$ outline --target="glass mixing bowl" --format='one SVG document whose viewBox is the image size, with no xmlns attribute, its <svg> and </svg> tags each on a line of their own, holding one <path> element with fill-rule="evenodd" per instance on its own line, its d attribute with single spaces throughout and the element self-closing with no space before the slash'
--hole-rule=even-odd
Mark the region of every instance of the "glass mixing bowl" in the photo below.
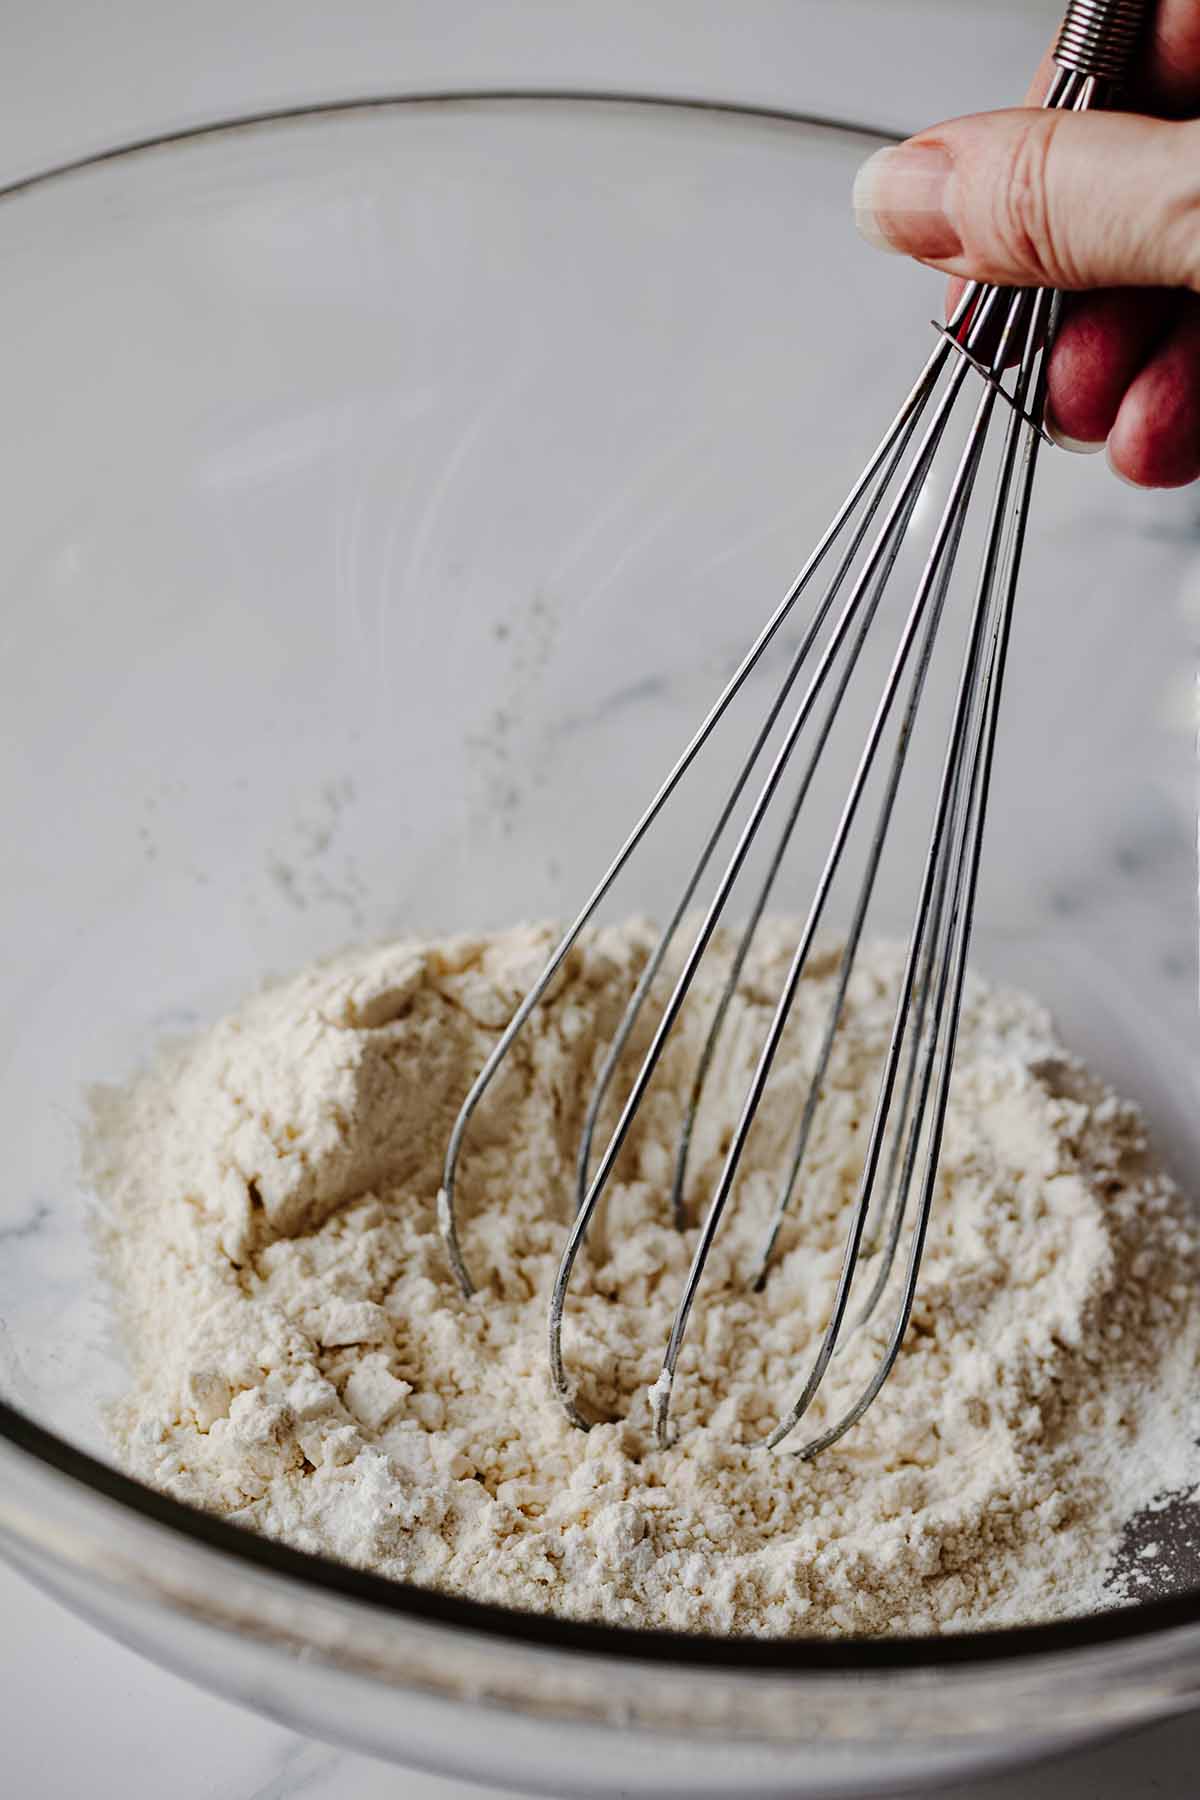
<svg viewBox="0 0 1200 1800">
<path fill-rule="evenodd" d="M 396 1759 L 558 1793 L 858 1793 L 1031 1755 L 1191 1704 L 1200 1673 L 1200 1587 L 1186 1555 L 1162 1559 L 1146 1604 L 1078 1622 L 942 1641 L 722 1643 L 571 1626 L 422 1594 L 261 1541 L 147 1491 L 112 1468 L 97 1418 L 122 1373 L 89 1243 L 76 1137 L 87 1085 L 127 1075 L 161 1037 L 212 1017 L 262 979 L 357 937 L 494 924 L 571 909 L 831 513 L 908 384 L 938 298 L 930 276 L 859 248 L 846 196 L 871 134 L 815 122 L 658 103 L 480 96 L 323 110 L 224 128 L 115 154 L 11 189 L 1 204 L 5 531 L 1 540 L 4 858 L 0 1102 L 6 1177 L 0 1201 L 0 1541 L 16 1566 L 124 1640 L 267 1713 Z M 1046 994 L 1070 1039 L 1139 1101 L 1180 1169 L 1196 1167 L 1193 823 L 1186 733 L 1171 726 L 1172 686 L 1186 670 L 1195 542 L 1186 505 L 1131 495 L 1075 459 L 1047 457 L 1028 549 L 981 899 L 977 960 Z M 669 833 L 639 870 L 636 904 L 661 905 L 674 862 Z"/>
</svg>

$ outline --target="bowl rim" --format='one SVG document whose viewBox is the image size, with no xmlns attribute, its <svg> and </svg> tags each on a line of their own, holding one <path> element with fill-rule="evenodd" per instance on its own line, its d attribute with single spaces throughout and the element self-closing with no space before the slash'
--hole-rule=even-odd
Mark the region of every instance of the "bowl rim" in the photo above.
<svg viewBox="0 0 1200 1800">
<path fill-rule="evenodd" d="M 857 119 L 761 104 L 736 102 L 708 96 L 671 95 L 621 88 L 500 85 L 399 90 L 265 108 L 143 135 L 54 163 L 0 183 L 0 201 L 58 182 L 73 175 L 159 150 L 253 129 L 376 112 L 428 109 L 483 103 L 539 104 L 550 103 L 608 107 L 631 106 L 654 110 L 707 114 L 834 131 L 880 143 L 902 143 L 904 134 Z"/>
<path fill-rule="evenodd" d="M 760 1641 L 587 1623 L 466 1599 L 403 1583 L 271 1540 L 160 1492 L 81 1449 L 0 1397 L 0 1440 L 62 1480 L 96 1493 L 193 1545 L 299 1584 L 313 1593 L 358 1603 L 401 1621 L 446 1627 L 531 1650 L 558 1650 L 594 1659 L 743 1673 L 864 1675 L 887 1670 L 921 1672 L 1057 1657 L 1077 1651 L 1095 1651 L 1200 1624 L 1200 1587 L 1169 1597 L 1137 1601 L 1079 1618 L 950 1634 L 877 1638 L 793 1637 Z M 592 108 L 632 106 L 838 132 L 875 144 L 901 141 L 901 134 L 865 122 L 771 106 L 617 89 L 506 86 L 453 88 L 374 94 L 270 108 L 143 136 L 53 164 L 0 185 L 0 203 L 114 163 L 239 132 L 359 115 L 493 103 L 499 106 L 577 105 Z"/>
</svg>

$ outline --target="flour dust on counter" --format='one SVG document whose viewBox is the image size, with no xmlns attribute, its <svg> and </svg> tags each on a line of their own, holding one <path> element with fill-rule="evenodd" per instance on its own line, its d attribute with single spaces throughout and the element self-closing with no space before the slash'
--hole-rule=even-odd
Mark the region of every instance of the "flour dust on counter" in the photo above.
<svg viewBox="0 0 1200 1800">
<path fill-rule="evenodd" d="M 473 1124 L 461 1175 L 466 1253 L 481 1288 L 465 1300 L 445 1264 L 435 1214 L 445 1142 L 464 1093 L 555 940 L 549 927 L 369 947 L 302 971 L 159 1060 L 129 1086 L 95 1093 L 86 1149 L 100 1236 L 135 1374 L 109 1422 L 123 1463 L 153 1486 L 293 1546 L 457 1596 L 616 1624 L 759 1636 L 934 1632 L 1079 1614 L 1119 1600 L 1118 1556 L 1124 1524 L 1163 1493 L 1195 1485 L 1200 1321 L 1190 1209 L 1147 1147 L 1140 1118 L 1064 1050 L 1036 1002 L 969 976 L 922 1282 L 903 1354 L 880 1398 L 855 1430 L 812 1462 L 761 1442 L 794 1397 L 827 1320 L 904 958 L 894 944 L 860 950 L 803 1173 L 764 1292 L 748 1282 L 793 1140 L 838 972 L 836 944 L 811 959 L 702 1289 L 675 1385 L 673 1447 L 655 1446 L 648 1399 L 696 1236 L 671 1227 L 666 1197 L 693 1072 L 737 938 L 718 938 L 637 1118 L 570 1291 L 564 1351 L 583 1403 L 616 1421 L 577 1431 L 550 1392 L 545 1314 L 573 1189 L 574 1156 L 589 1092 L 655 937 L 639 920 L 586 933 L 509 1057 Z M 774 919 L 759 927 L 706 1087 L 690 1160 L 693 1214 L 712 1189 L 795 942 L 796 927 Z M 865 1384 L 887 1339 L 887 1305 L 851 1337 L 808 1421 L 818 1430 Z"/>
</svg>

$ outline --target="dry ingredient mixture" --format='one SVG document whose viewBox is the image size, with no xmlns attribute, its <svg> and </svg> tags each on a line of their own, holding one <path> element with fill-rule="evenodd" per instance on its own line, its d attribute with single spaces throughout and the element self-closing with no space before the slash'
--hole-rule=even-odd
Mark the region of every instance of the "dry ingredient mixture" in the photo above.
<svg viewBox="0 0 1200 1800">
<path fill-rule="evenodd" d="M 901 963 L 893 945 L 861 951 L 802 1180 L 766 1292 L 749 1294 L 745 1282 L 790 1148 L 837 968 L 835 949 L 812 959 L 697 1308 L 675 1387 L 676 1446 L 654 1448 L 647 1401 L 692 1246 L 664 1216 L 676 1137 L 703 1034 L 733 946 L 719 940 L 644 1105 L 568 1301 L 565 1352 L 585 1402 L 622 1420 L 579 1433 L 551 1397 L 546 1366 L 546 1297 L 561 1245 L 581 1116 L 593 1077 L 654 937 L 637 921 L 586 936 L 513 1053 L 474 1125 L 460 1179 L 466 1252 L 482 1290 L 465 1302 L 447 1272 L 434 1220 L 444 1145 L 461 1097 L 552 943 L 548 929 L 372 947 L 305 971 L 165 1057 L 127 1090 L 97 1094 L 88 1158 L 102 1206 L 100 1228 L 134 1362 L 136 1382 L 111 1422 L 132 1471 L 170 1493 L 301 1548 L 457 1594 L 581 1618 L 721 1633 L 887 1633 L 1050 1618 L 1113 1602 L 1112 1562 L 1130 1514 L 1197 1479 L 1198 1250 L 1181 1196 L 1147 1153 L 1140 1119 L 1064 1051 L 1034 1001 L 969 979 L 932 1228 L 907 1347 L 882 1396 L 857 1429 L 814 1463 L 758 1446 L 801 1383 L 829 1302 L 863 1154 Z M 793 947 L 796 929 L 774 920 L 762 926 L 710 1078 L 691 1163 L 694 1199 L 709 1194 Z M 868 1378 L 887 1335 L 887 1307 L 838 1359 L 810 1423 L 827 1423 Z"/>
</svg>

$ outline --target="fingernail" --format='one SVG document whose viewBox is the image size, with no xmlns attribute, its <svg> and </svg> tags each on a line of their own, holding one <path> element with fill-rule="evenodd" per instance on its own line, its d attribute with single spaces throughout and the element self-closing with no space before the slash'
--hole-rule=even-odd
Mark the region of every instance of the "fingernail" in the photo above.
<svg viewBox="0 0 1200 1800">
<path fill-rule="evenodd" d="M 1063 433 L 1051 419 L 1047 419 L 1046 424 L 1047 433 L 1056 446 L 1067 452 L 1078 455 L 1096 455 L 1106 448 L 1105 440 L 1097 441 L 1080 440 Z"/>
<path fill-rule="evenodd" d="M 961 253 L 962 244 L 951 211 L 954 165 L 948 153 L 936 144 L 908 143 L 876 151 L 861 167 L 854 183 L 853 202 L 857 227 L 866 241 L 878 248 L 931 260 L 945 260 Z"/>
</svg>

